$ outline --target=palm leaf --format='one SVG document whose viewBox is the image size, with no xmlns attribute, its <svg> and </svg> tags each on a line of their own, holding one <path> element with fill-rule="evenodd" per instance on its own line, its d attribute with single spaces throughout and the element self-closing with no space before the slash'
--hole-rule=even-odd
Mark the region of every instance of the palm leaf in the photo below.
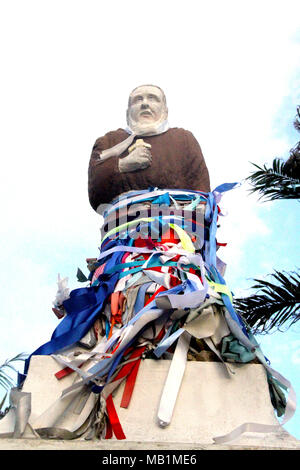
<svg viewBox="0 0 300 470">
<path fill-rule="evenodd" d="M 284 273 L 276 271 L 271 275 L 272 281 L 257 279 L 253 280 L 257 282 L 251 287 L 258 291 L 248 297 L 235 299 L 234 304 L 236 311 L 241 314 L 251 328 L 253 328 L 255 333 L 265 333 L 274 328 L 280 329 L 284 324 L 287 328 L 300 319 L 300 273 L 295 272 L 289 273 Z"/>
<path fill-rule="evenodd" d="M 6 392 L 11 389 L 11 388 L 15 386 L 15 382 L 12 377 L 8 374 L 8 371 L 11 370 L 17 373 L 18 371 L 17 369 L 12 363 L 19 361 L 23 361 L 29 356 L 25 353 L 21 353 L 10 359 L 5 361 L 1 366 L 0 364 L 0 388 L 2 387 Z M 3 415 L 2 409 L 4 405 L 6 399 L 7 393 L 5 395 L 5 396 L 1 402 L 0 409 L 0 415 Z"/>
<path fill-rule="evenodd" d="M 295 129 L 299 131 L 300 133 L 300 106 L 298 106 L 297 109 L 297 114 L 294 121 L 294 125 Z"/>
<path fill-rule="evenodd" d="M 8 394 L 8 393 L 7 391 L 3 398 L 1 402 L 0 403 L 0 412 L 1 414 L 1 410 L 4 404 Z"/>
<path fill-rule="evenodd" d="M 10 377 L 6 375 L 2 372 L 0 374 L 0 385 L 5 389 L 7 389 L 14 385 L 14 383 Z"/>
<path fill-rule="evenodd" d="M 28 356 L 29 355 L 25 353 L 21 353 L 10 359 L 5 361 L 0 367 L 0 372 L 1 370 L 1 369 L 6 367 L 11 369 L 15 371 L 15 372 L 19 372 L 18 371 L 12 364 L 14 362 L 20 361 L 24 361 Z"/>
<path fill-rule="evenodd" d="M 9 408 L 9 407 L 4 408 L 4 404 L 5 404 L 7 398 L 8 392 L 6 392 L 1 402 L 0 403 L 0 419 L 4 417 Z"/>
<path fill-rule="evenodd" d="M 300 179 L 294 176 L 288 175 L 284 168 L 285 162 L 279 158 L 275 158 L 270 169 L 265 165 L 261 167 L 253 163 L 251 164 L 258 169 L 245 179 L 253 186 L 250 190 L 251 193 L 258 192 L 260 196 L 260 199 L 265 198 L 265 200 L 290 199 L 300 199 Z"/>
</svg>

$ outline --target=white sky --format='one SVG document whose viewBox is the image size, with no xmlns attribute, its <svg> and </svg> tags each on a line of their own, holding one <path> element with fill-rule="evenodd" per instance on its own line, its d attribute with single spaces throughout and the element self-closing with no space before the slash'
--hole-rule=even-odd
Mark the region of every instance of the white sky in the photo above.
<svg viewBox="0 0 300 470">
<path fill-rule="evenodd" d="M 251 172 L 250 160 L 257 163 L 269 162 L 276 156 L 283 156 L 299 138 L 291 128 L 299 97 L 300 33 L 300 1 L 184 1 L 170 0 L 146 2 L 55 0 L 50 1 L 26 0 L 11 0 L 0 4 L 0 37 L 1 49 L 0 100 L 1 210 L 2 268 L 1 277 L 2 321 L 0 351 L 0 362 L 24 350 L 29 352 L 48 340 L 58 321 L 50 309 L 56 290 L 56 273 L 70 276 L 70 284 L 74 286 L 77 267 L 85 268 L 85 257 L 97 256 L 99 218 L 89 206 L 87 194 L 87 169 L 90 152 L 95 140 L 106 132 L 126 125 L 125 114 L 129 92 L 139 84 L 152 83 L 163 87 L 167 97 L 170 125 L 191 130 L 201 145 L 211 176 L 212 188 L 224 182 L 240 181 Z M 258 210 L 255 197 L 248 198 L 244 189 L 239 189 L 226 196 L 223 201 L 229 213 L 221 234 L 230 244 L 223 257 L 235 269 L 240 268 L 242 254 L 253 237 L 263 239 L 273 230 Z M 295 343 L 293 351 L 295 363 L 299 362 L 299 343 Z M 257 275 L 263 273 L 258 266 Z M 289 133 L 282 132 L 290 127 Z"/>
</svg>

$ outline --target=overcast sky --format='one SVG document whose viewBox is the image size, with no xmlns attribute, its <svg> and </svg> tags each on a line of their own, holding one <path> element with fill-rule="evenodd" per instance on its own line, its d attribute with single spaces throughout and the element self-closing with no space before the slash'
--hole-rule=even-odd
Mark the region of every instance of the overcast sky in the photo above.
<svg viewBox="0 0 300 470">
<path fill-rule="evenodd" d="M 250 163 L 270 163 L 275 156 L 287 158 L 289 150 L 300 139 L 292 124 L 299 101 L 300 40 L 300 1 L 200 1 L 121 1 L 13 0 L 0 3 L 1 74 L 0 78 L 1 170 L 1 321 L 0 362 L 22 351 L 31 352 L 50 338 L 58 322 L 51 309 L 56 290 L 57 273 L 69 277 L 70 288 L 78 287 L 76 280 L 77 266 L 85 272 L 85 258 L 97 256 L 99 241 L 99 218 L 89 205 L 87 193 L 87 167 L 94 140 L 108 131 L 127 126 L 125 116 L 129 92 L 139 84 L 152 83 L 163 87 L 167 97 L 170 125 L 191 130 L 201 145 L 211 177 L 212 189 L 221 183 L 245 180 L 252 169 Z M 224 219 L 217 239 L 228 244 L 221 254 L 228 265 L 226 280 L 236 295 L 251 287 L 251 278 L 266 275 L 274 269 L 295 269 L 299 264 L 299 202 L 293 201 L 258 204 L 256 196 L 249 196 L 244 185 L 224 197 L 222 204 L 229 214 Z M 278 333 L 260 339 L 273 366 L 290 380 L 300 396 L 300 328 L 296 326 L 285 333 Z M 300 411 L 286 427 L 300 439 Z"/>
</svg>

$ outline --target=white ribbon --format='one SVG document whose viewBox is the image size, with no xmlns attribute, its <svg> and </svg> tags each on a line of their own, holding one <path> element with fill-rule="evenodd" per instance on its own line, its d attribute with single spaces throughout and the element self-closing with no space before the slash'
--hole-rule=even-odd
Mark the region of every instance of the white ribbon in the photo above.
<svg viewBox="0 0 300 470">
<path fill-rule="evenodd" d="M 163 391 L 159 406 L 158 415 L 158 422 L 161 427 L 166 427 L 171 421 L 176 401 L 183 377 L 186 365 L 187 357 L 191 336 L 187 332 L 183 332 L 179 338 L 170 367 Z"/>
<path fill-rule="evenodd" d="M 126 128 L 126 132 L 131 135 L 121 142 L 110 148 L 102 151 L 100 155 L 100 160 L 105 160 L 113 156 L 117 157 L 121 155 L 130 145 L 133 141 L 135 137 L 140 136 L 152 136 L 161 134 L 165 132 L 169 129 L 169 125 L 167 121 L 165 121 L 159 125 L 159 126 L 144 130 L 142 129 L 138 129 L 135 132 L 128 127 Z"/>
</svg>

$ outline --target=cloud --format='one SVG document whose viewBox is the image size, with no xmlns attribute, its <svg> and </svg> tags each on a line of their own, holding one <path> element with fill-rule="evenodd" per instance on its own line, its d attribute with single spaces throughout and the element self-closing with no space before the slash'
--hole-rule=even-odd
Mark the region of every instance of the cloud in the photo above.
<svg viewBox="0 0 300 470">
<path fill-rule="evenodd" d="M 298 365 L 296 364 L 300 364 L 300 348 L 292 354 L 291 361 L 292 363 Z"/>
<path fill-rule="evenodd" d="M 295 340 L 297 341 L 292 341 L 291 345 L 294 350 L 294 351 L 291 356 L 291 362 L 296 365 L 299 365 L 300 363 L 300 340 Z"/>
<path fill-rule="evenodd" d="M 56 323 L 54 315 L 51 310 L 56 288 L 55 284 L 51 286 L 47 279 L 47 272 L 45 266 L 35 263 L 26 257 L 18 259 L 17 268 L 12 271 L 9 266 L 6 272 L 7 278 L 3 280 L 3 272 L 1 278 L 1 302 L 2 312 L 7 313 L 2 321 L 5 322 L 5 334 L 1 338 L 1 350 L 5 352 L 6 358 L 21 352 L 30 352 L 44 341 L 48 340 L 50 334 Z"/>
</svg>

